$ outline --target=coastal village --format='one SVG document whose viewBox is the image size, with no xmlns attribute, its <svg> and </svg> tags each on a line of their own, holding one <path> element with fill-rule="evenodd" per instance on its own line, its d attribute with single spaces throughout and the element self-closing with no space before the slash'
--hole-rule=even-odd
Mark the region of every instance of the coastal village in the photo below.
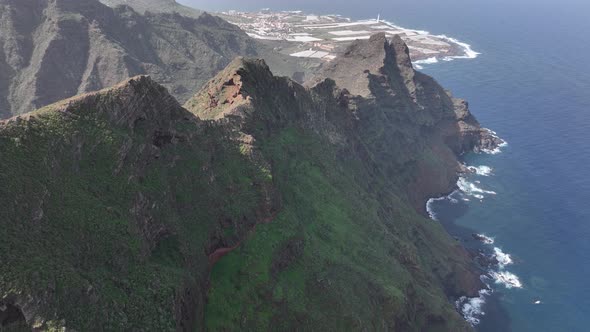
<svg viewBox="0 0 590 332">
<path fill-rule="evenodd" d="M 256 12 L 248 12 L 230 11 L 221 13 L 222 17 L 232 23 L 237 25 L 251 37 L 270 42 L 275 41 L 279 46 L 275 48 L 282 53 L 295 57 L 319 59 L 326 61 L 330 61 L 352 41 L 359 39 L 369 39 L 372 34 L 382 32 L 389 36 L 399 35 L 408 45 L 412 60 L 416 63 L 421 63 L 435 62 L 439 60 L 448 60 L 458 57 L 472 57 L 474 52 L 470 50 L 469 45 L 461 43 L 445 36 L 432 35 L 425 31 L 406 29 L 380 19 L 379 14 L 373 19 L 355 21 L 339 15 L 314 15 L 306 14 L 300 11 L 285 11 L 275 12 L 267 9 Z"/>
</svg>

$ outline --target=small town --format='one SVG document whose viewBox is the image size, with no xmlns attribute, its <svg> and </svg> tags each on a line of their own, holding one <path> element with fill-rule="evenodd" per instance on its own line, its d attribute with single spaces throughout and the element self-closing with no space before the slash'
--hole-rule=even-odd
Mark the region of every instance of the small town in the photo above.
<svg viewBox="0 0 590 332">
<path fill-rule="evenodd" d="M 389 36 L 399 35 L 408 45 L 411 58 L 417 63 L 425 63 L 451 59 L 457 57 L 472 57 L 472 52 L 468 45 L 447 37 L 432 35 L 425 31 L 406 29 L 380 19 L 379 14 L 372 19 L 355 21 L 339 15 L 317 15 L 307 14 L 300 11 L 281 11 L 277 12 L 266 9 L 255 12 L 226 11 L 220 14 L 223 18 L 237 25 L 251 37 L 270 42 L 275 41 L 281 44 L 281 52 L 294 57 L 313 58 L 329 61 L 335 58 L 339 51 L 351 42 L 355 40 L 369 39 L 372 34 L 382 32 Z"/>
</svg>

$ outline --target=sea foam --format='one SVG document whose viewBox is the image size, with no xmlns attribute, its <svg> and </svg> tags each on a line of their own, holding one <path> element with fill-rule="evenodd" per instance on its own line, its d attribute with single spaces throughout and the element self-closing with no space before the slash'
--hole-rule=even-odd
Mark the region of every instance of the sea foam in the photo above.
<svg viewBox="0 0 590 332">
<path fill-rule="evenodd" d="M 438 59 L 435 57 L 430 57 L 430 58 L 419 60 L 414 61 L 413 63 L 416 64 L 431 64 L 438 63 Z"/>
<path fill-rule="evenodd" d="M 489 176 L 492 174 L 492 170 L 493 170 L 491 167 L 483 165 L 479 166 L 468 166 L 467 168 L 472 172 L 478 175 L 485 176 Z"/>
<path fill-rule="evenodd" d="M 491 276 L 494 280 L 496 284 L 502 284 L 507 288 L 509 289 L 514 288 L 522 288 L 522 284 L 518 277 L 514 274 L 507 271 L 491 271 L 490 274 Z"/>
<path fill-rule="evenodd" d="M 500 269 L 504 269 L 507 265 L 513 264 L 513 261 L 510 255 L 503 252 L 500 248 L 496 247 L 494 249 L 494 256 L 498 262 L 498 265 Z"/>
<path fill-rule="evenodd" d="M 446 196 L 442 196 L 444 197 L 431 198 L 427 201 L 426 205 L 426 209 L 428 214 L 431 219 L 437 221 L 436 213 L 434 211 L 432 204 L 437 201 L 443 200 L 447 198 Z"/>
<path fill-rule="evenodd" d="M 496 148 L 492 149 L 481 149 L 481 152 L 494 155 L 502 152 L 501 149 L 502 148 L 508 145 L 507 141 L 499 137 L 496 132 L 487 128 L 483 128 L 483 130 L 487 131 L 490 135 L 501 141 L 501 142 Z"/>
<path fill-rule="evenodd" d="M 479 296 L 477 297 L 469 298 L 464 296 L 459 299 L 455 303 L 457 309 L 462 315 L 467 322 L 474 326 L 480 323 L 481 316 L 485 315 L 485 312 L 482 310 L 485 303 L 485 296 L 490 295 L 491 291 L 486 289 L 479 290 Z"/>
<path fill-rule="evenodd" d="M 504 143 L 499 144 L 496 148 L 492 149 L 481 149 L 482 152 L 493 155 L 498 154 L 502 152 L 501 149 L 502 148 L 508 145 L 509 144 L 505 141 L 502 142 Z"/>
<path fill-rule="evenodd" d="M 477 52 L 472 49 L 471 45 L 464 42 L 462 42 L 454 38 L 446 36 L 447 35 L 435 35 L 435 36 L 440 38 L 445 39 L 462 47 L 465 54 L 466 55 L 458 56 L 452 56 L 446 57 L 442 60 L 446 61 L 450 61 L 454 59 L 473 59 L 482 53 Z"/>
<path fill-rule="evenodd" d="M 496 195 L 496 192 L 482 189 L 483 188 L 478 187 L 473 183 L 468 181 L 467 179 L 463 177 L 459 177 L 457 184 L 458 188 L 466 195 L 476 197 L 474 198 L 482 199 L 486 196 L 483 195 Z"/>
<path fill-rule="evenodd" d="M 489 245 L 494 244 L 495 241 L 493 237 L 490 237 L 484 234 L 479 233 L 481 234 L 476 234 L 477 238 L 482 242 Z"/>
<path fill-rule="evenodd" d="M 432 35 L 433 37 L 437 37 L 443 39 L 460 46 L 464 53 L 464 55 L 443 57 L 443 61 L 451 61 L 455 59 L 473 59 L 482 54 L 473 50 L 470 44 L 462 42 L 455 38 L 450 37 L 440 34 L 442 35 Z M 411 31 L 415 32 L 420 35 L 427 35 L 431 34 L 428 31 L 422 30 L 407 29 L 399 26 L 392 22 L 384 20 L 379 21 L 398 29 L 406 31 Z M 416 69 L 424 69 L 419 64 Z"/>
</svg>

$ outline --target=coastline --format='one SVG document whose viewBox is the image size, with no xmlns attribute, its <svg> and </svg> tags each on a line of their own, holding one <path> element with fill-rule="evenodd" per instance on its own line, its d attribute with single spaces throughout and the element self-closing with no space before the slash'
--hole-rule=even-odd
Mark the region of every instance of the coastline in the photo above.
<svg viewBox="0 0 590 332">
<path fill-rule="evenodd" d="M 494 246 L 495 239 L 474 229 L 457 225 L 455 221 L 466 213 L 473 198 L 482 202 L 486 197 L 498 195 L 496 192 L 478 187 L 479 181 L 470 182 L 469 176 L 484 177 L 493 176 L 493 169 L 484 165 L 476 166 L 464 164 L 464 158 L 460 158 L 463 167 L 461 171 L 457 173 L 456 182 L 451 191 L 442 195 L 429 198 L 424 205 L 429 218 L 435 222 L 439 222 L 449 234 L 459 241 L 472 257 L 476 272 L 485 286 L 479 290 L 478 296 L 472 297 L 463 296 L 455 301 L 455 307 L 468 323 L 479 331 L 497 331 L 501 324 L 501 331 L 510 331 L 510 317 L 500 303 L 502 295 L 501 286 L 507 289 L 524 287 L 517 276 L 506 270 L 506 266 L 514 264 L 513 259 L 498 246 Z M 502 148 L 508 145 L 506 141 L 498 137 L 497 133 L 488 129 L 491 134 L 501 141 L 497 146 L 490 148 L 477 147 L 470 153 L 486 154 L 492 156 L 502 152 Z"/>
<path fill-rule="evenodd" d="M 215 13 L 244 31 L 251 37 L 268 43 L 287 56 L 330 62 L 351 42 L 358 40 L 369 39 L 372 34 L 382 32 L 386 33 L 389 38 L 400 36 L 409 47 L 412 60 L 417 69 L 423 69 L 422 65 L 458 59 L 472 59 L 477 57 L 480 53 L 473 50 L 470 44 L 452 37 L 442 34 L 432 34 L 428 31 L 402 27 L 393 22 L 379 18 L 354 19 L 340 15 L 329 14 L 319 15 L 302 11 L 276 11 L 266 8 L 259 11 L 245 12 L 232 10 Z"/>
</svg>

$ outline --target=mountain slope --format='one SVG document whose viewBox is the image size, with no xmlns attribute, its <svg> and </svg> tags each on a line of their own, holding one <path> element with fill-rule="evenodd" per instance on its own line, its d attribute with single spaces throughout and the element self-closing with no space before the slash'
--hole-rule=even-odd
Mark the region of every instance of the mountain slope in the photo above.
<svg viewBox="0 0 590 332">
<path fill-rule="evenodd" d="M 242 135 L 254 137 L 254 147 L 271 162 L 273 179 L 281 192 L 282 210 L 271 224 L 259 226 L 253 236 L 214 266 L 205 320 L 209 330 L 321 330 L 463 330 L 469 328 L 447 301 L 446 296 L 474 295 L 481 283 L 470 267 L 468 254 L 450 239 L 439 225 L 421 217 L 426 195 L 451 190 L 460 166 L 456 156 L 494 139 L 474 121 L 467 125 L 463 120 L 469 115 L 466 108 L 458 108 L 444 90 L 430 78 L 412 70 L 405 44 L 398 38 L 389 43 L 382 34 L 367 41 L 358 41 L 321 76 L 334 73 L 337 81 L 319 77 L 308 91 L 286 79 L 273 77 L 263 63 L 252 61 L 236 61 L 184 105 L 202 118 L 229 120 Z"/>
<path fill-rule="evenodd" d="M 0 301 L 20 308 L 28 324 L 45 328 L 62 325 L 79 330 L 104 329 L 108 330 L 131 329 L 166 330 L 189 329 L 202 309 L 204 292 L 209 266 L 208 256 L 221 246 L 232 245 L 256 223 L 272 213 L 272 201 L 267 200 L 265 189 L 267 181 L 263 173 L 250 163 L 227 138 L 227 133 L 216 125 L 200 121 L 181 107 L 163 88 L 146 77 L 137 77 L 110 89 L 64 101 L 27 115 L 0 123 L 0 150 L 2 155 L 0 201 L 1 238 L 0 257 L 4 267 L 0 276 Z"/>
<path fill-rule="evenodd" d="M 76 97 L 0 123 L 0 207 L 0 247 L 0 259 L 5 267 L 0 274 L 0 318 L 14 326 L 84 330 L 341 330 L 452 331 L 471 330 L 451 304 L 458 296 L 474 296 L 482 285 L 468 253 L 446 233 L 442 227 L 421 215 L 424 194 L 450 189 L 459 167 L 457 155 L 494 142 L 488 132 L 481 129 L 462 101 L 452 99 L 431 79 L 414 71 L 407 59 L 407 48 L 398 38 L 390 42 L 381 35 L 352 44 L 350 51 L 329 70 L 337 80 L 320 77 L 307 89 L 288 78 L 274 76 L 264 61 L 236 58 L 182 107 L 164 88 L 143 75 L 108 89 Z M 356 62 L 357 78 L 365 80 L 368 87 L 344 88 L 354 82 L 343 78 L 339 63 Z"/>
<path fill-rule="evenodd" d="M 148 11 L 154 13 L 171 13 L 175 12 L 185 16 L 196 18 L 202 14 L 202 11 L 179 4 L 174 0 L 100 0 L 103 4 L 113 7 L 124 5 L 130 6 L 139 13 L 144 14 Z"/>
<path fill-rule="evenodd" d="M 139 74 L 148 74 L 169 89 L 174 96 L 183 102 L 197 89 L 238 55 L 263 57 L 276 65 L 275 70 L 279 73 L 288 74 L 299 70 L 297 64 L 287 63 L 283 57 L 256 43 L 237 27 L 206 13 L 191 18 L 174 13 L 148 13 L 141 15 L 128 6 L 108 7 L 95 0 L 0 0 L 0 114 L 0 119 L 21 114 L 77 94 L 102 89 Z"/>
</svg>

